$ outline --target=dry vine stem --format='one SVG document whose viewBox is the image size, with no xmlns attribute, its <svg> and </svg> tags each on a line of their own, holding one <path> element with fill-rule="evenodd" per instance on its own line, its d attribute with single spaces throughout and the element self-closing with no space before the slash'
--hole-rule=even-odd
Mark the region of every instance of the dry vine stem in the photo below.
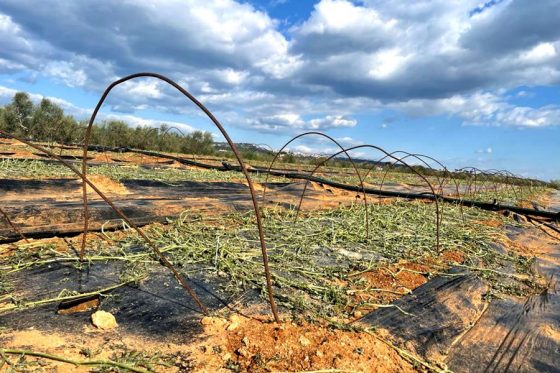
<svg viewBox="0 0 560 373">
<path fill-rule="evenodd" d="M 83 148 L 82 173 L 84 177 L 82 185 L 84 212 L 84 230 L 80 258 L 83 259 L 86 244 L 89 218 L 87 196 L 87 187 L 85 182 L 87 179 L 87 158 L 88 148 L 91 137 L 92 128 L 97 115 L 106 98 L 113 88 L 127 81 L 138 78 L 147 77 L 155 78 L 164 82 L 172 86 L 180 92 L 205 113 L 222 134 L 233 152 L 247 181 L 252 199 L 258 231 L 262 255 L 269 301 L 275 321 L 279 321 L 278 313 L 272 290 L 272 282 L 263 228 L 261 215 L 253 184 L 251 179 L 239 152 L 236 146 L 224 128 L 214 115 L 202 103 L 186 90 L 173 80 L 160 74 L 149 72 L 141 72 L 124 77 L 111 83 L 106 89 L 95 108 L 89 121 L 85 137 Z"/>
<path fill-rule="evenodd" d="M 370 237 L 369 236 L 369 224 L 367 202 L 367 194 L 365 193 L 363 181 L 358 169 L 353 160 L 353 159 L 341 145 L 340 143 L 330 136 L 325 134 L 321 132 L 313 131 L 309 131 L 294 137 L 282 146 L 275 155 L 269 166 L 265 180 L 263 188 L 263 196 L 262 194 L 263 205 L 265 202 L 266 190 L 266 186 L 268 181 L 268 177 L 273 166 L 275 161 L 286 147 L 291 143 L 297 139 L 306 136 L 312 135 L 316 135 L 324 137 L 329 140 L 335 144 L 341 149 L 340 153 L 344 153 L 351 163 L 360 182 L 360 184 L 363 194 L 365 210 L 366 234 L 366 238 Z M 305 188 L 302 194 L 302 199 L 305 192 Z M 308 181 L 305 183 L 307 187 L 307 185 Z M 298 210 L 299 213 L 299 207 Z"/>
<path fill-rule="evenodd" d="M 161 251 L 157 247 L 128 217 L 83 174 L 72 165 L 59 156 L 40 146 L 6 132 L 0 129 L 0 134 L 3 134 L 21 142 L 39 151 L 44 153 L 60 162 L 82 179 L 85 186 L 89 185 L 118 215 L 138 233 L 157 255 L 161 261 L 167 268 L 171 270 L 174 276 L 180 284 L 189 294 L 204 314 L 208 314 L 206 307 L 201 302 L 196 294 L 190 287 L 182 276 L 165 257 Z"/>
<path fill-rule="evenodd" d="M 127 364 L 117 362 L 110 360 L 76 360 L 56 355 L 29 350 L 11 349 L 0 349 L 0 357 L 9 365 L 13 364 L 5 357 L 5 354 L 24 356 L 31 356 L 71 364 L 75 366 L 95 366 L 119 368 L 140 373 L 147 373 L 148 371 L 144 369 Z"/>
</svg>

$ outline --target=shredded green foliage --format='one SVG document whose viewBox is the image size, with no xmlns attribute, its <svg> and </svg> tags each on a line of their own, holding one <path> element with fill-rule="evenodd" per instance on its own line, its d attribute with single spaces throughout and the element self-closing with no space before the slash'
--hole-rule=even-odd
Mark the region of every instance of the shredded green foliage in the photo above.
<svg viewBox="0 0 560 373">
<path fill-rule="evenodd" d="M 430 258 L 438 258 L 442 251 L 449 250 L 462 252 L 466 259 L 463 265 L 485 277 L 492 285 L 494 294 L 521 294 L 535 291 L 530 259 L 510 253 L 502 252 L 494 246 L 501 234 L 501 229 L 479 224 L 486 219 L 501 220 L 500 216 L 474 208 L 465 208 L 463 217 L 458 206 L 446 205 L 441 229 L 440 248 L 435 248 L 435 205 L 419 202 L 398 201 L 394 203 L 370 205 L 370 235 L 367 239 L 364 225 L 365 211 L 362 204 L 325 211 L 307 212 L 294 224 L 295 211 L 264 210 L 267 242 L 276 295 L 281 304 L 297 313 L 306 312 L 310 315 L 332 317 L 346 314 L 359 305 L 348 295 L 350 290 L 367 291 L 367 284 L 350 275 L 401 261 L 424 262 Z M 249 289 L 259 289 L 264 299 L 265 293 L 262 259 L 253 215 L 249 212 L 231 214 L 217 218 L 194 218 L 185 214 L 167 226 L 155 225 L 145 230 L 176 267 L 191 274 L 198 271 L 212 273 L 226 281 L 226 291 L 231 294 L 239 294 Z M 98 246 L 88 251 L 97 253 L 88 260 L 126 260 L 128 264 L 124 279 L 145 271 L 144 262 L 157 263 L 148 248 L 141 253 L 131 251 L 145 243 L 131 230 L 125 237 L 111 244 L 95 241 Z M 38 260 L 15 258 L 12 268 L 24 268 L 29 265 L 44 265 L 50 259 L 61 256 L 52 250 L 43 250 Z M 431 274 L 444 271 L 446 267 L 432 267 Z"/>
<path fill-rule="evenodd" d="M 170 183 L 182 181 L 227 181 L 240 180 L 244 179 L 243 174 L 235 171 L 221 171 L 209 169 L 181 168 L 149 168 L 138 165 L 129 165 L 108 164 L 97 166 L 90 166 L 88 169 L 88 174 L 93 175 L 101 175 L 106 176 L 116 181 L 121 181 L 125 179 L 155 180 Z M 35 179 L 59 177 L 76 177 L 76 174 L 62 164 L 48 163 L 36 160 L 0 160 L 0 178 L 31 178 Z M 258 174 L 253 174 L 252 179 L 257 182 L 264 182 L 266 175 Z M 269 182 L 286 179 L 270 176 Z"/>
</svg>

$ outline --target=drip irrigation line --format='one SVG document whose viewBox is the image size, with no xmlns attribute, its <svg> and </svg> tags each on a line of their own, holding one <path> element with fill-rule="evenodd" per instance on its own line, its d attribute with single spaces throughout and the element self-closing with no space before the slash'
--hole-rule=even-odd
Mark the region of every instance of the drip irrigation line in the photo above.
<svg viewBox="0 0 560 373">
<path fill-rule="evenodd" d="M 508 210 L 522 215 L 539 217 L 549 219 L 556 221 L 560 221 L 560 213 L 543 210 L 525 208 L 491 202 L 484 202 L 460 198 L 456 198 L 441 196 L 435 196 L 430 193 L 421 193 L 401 192 L 368 188 L 361 189 L 360 187 L 336 182 L 323 178 L 283 169 L 267 169 L 254 167 L 250 166 L 246 170 L 251 173 L 268 173 L 274 176 L 281 176 L 292 179 L 309 180 L 340 189 L 356 192 L 364 192 L 382 197 L 429 200 L 437 200 L 441 202 L 456 204 L 462 206 L 475 207 L 490 211 L 495 211 Z M 223 161 L 221 165 L 212 165 L 175 156 L 152 151 L 142 150 L 125 147 L 111 147 L 95 145 L 91 145 L 87 148 L 92 151 L 105 152 L 109 151 L 116 152 L 130 152 L 137 153 L 174 160 L 182 164 L 220 171 L 241 171 L 240 167 Z M 8 238 L 0 243 L 12 242 L 15 240 Z M 28 238 L 35 237 L 33 234 L 27 233 Z M 37 232 L 36 237 L 47 237 L 45 236 L 40 236 Z"/>
<path fill-rule="evenodd" d="M 404 198 L 409 199 L 436 200 L 443 202 L 471 207 L 475 207 L 491 211 L 495 211 L 508 210 L 522 215 L 535 216 L 550 219 L 556 221 L 560 221 L 560 212 L 555 212 L 524 208 L 510 205 L 506 205 L 495 202 L 484 202 L 459 198 L 448 197 L 431 193 L 416 193 L 382 190 L 371 188 L 362 188 L 357 186 L 340 183 L 319 177 L 306 175 L 301 173 L 287 172 L 279 170 L 268 170 L 260 168 L 248 168 L 248 172 L 263 173 L 269 172 L 273 176 L 283 176 L 287 178 L 302 179 L 312 181 L 340 189 L 357 192 L 382 196 Z M 224 166 L 229 170 L 235 170 L 238 168 L 223 161 Z"/>
</svg>

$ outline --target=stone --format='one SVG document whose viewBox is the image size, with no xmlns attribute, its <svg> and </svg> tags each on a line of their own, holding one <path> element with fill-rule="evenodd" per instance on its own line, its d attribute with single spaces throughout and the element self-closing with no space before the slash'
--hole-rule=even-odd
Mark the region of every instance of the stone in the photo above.
<svg viewBox="0 0 560 373">
<path fill-rule="evenodd" d="M 114 316 L 110 313 L 105 311 L 100 310 L 92 314 L 91 318 L 93 325 L 102 330 L 108 330 L 116 328 L 118 325 Z"/>
<path fill-rule="evenodd" d="M 311 344 L 311 341 L 309 339 L 302 335 L 299 339 L 299 343 L 304 347 L 305 347 Z"/>
<path fill-rule="evenodd" d="M 242 347 L 237 350 L 238 355 L 242 356 L 243 357 L 247 358 L 251 356 L 251 354 L 248 348 L 246 347 Z"/>
</svg>

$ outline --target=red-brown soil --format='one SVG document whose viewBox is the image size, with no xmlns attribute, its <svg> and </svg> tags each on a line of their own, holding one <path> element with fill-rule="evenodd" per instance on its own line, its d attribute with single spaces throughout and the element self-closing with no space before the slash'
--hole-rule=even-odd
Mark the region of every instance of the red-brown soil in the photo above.
<svg viewBox="0 0 560 373">
<path fill-rule="evenodd" d="M 84 361 L 84 351 L 95 351 L 94 359 L 110 359 L 115 351 L 133 350 L 187 357 L 188 364 L 194 372 L 232 372 L 301 371 L 334 369 L 338 371 L 359 372 L 415 372 L 414 368 L 394 350 L 376 337 L 371 334 L 337 330 L 321 325 L 303 323 L 299 324 L 288 321 L 277 324 L 262 316 L 258 318 L 245 318 L 234 314 L 228 318 L 212 317 L 203 318 L 201 322 L 205 331 L 192 342 L 183 344 L 171 343 L 144 337 L 122 334 L 118 328 L 112 331 L 100 331 L 89 325 L 67 334 L 45 333 L 34 330 L 4 333 L 2 337 L 4 348 L 22 349 L 31 348 L 35 351 L 39 351 Z M 58 372 L 83 372 L 90 371 L 85 367 L 75 367 L 68 364 L 44 360 L 42 371 L 49 371 L 54 368 Z M 160 367 L 156 370 L 163 372 L 180 372 L 180 367 Z"/>
</svg>

